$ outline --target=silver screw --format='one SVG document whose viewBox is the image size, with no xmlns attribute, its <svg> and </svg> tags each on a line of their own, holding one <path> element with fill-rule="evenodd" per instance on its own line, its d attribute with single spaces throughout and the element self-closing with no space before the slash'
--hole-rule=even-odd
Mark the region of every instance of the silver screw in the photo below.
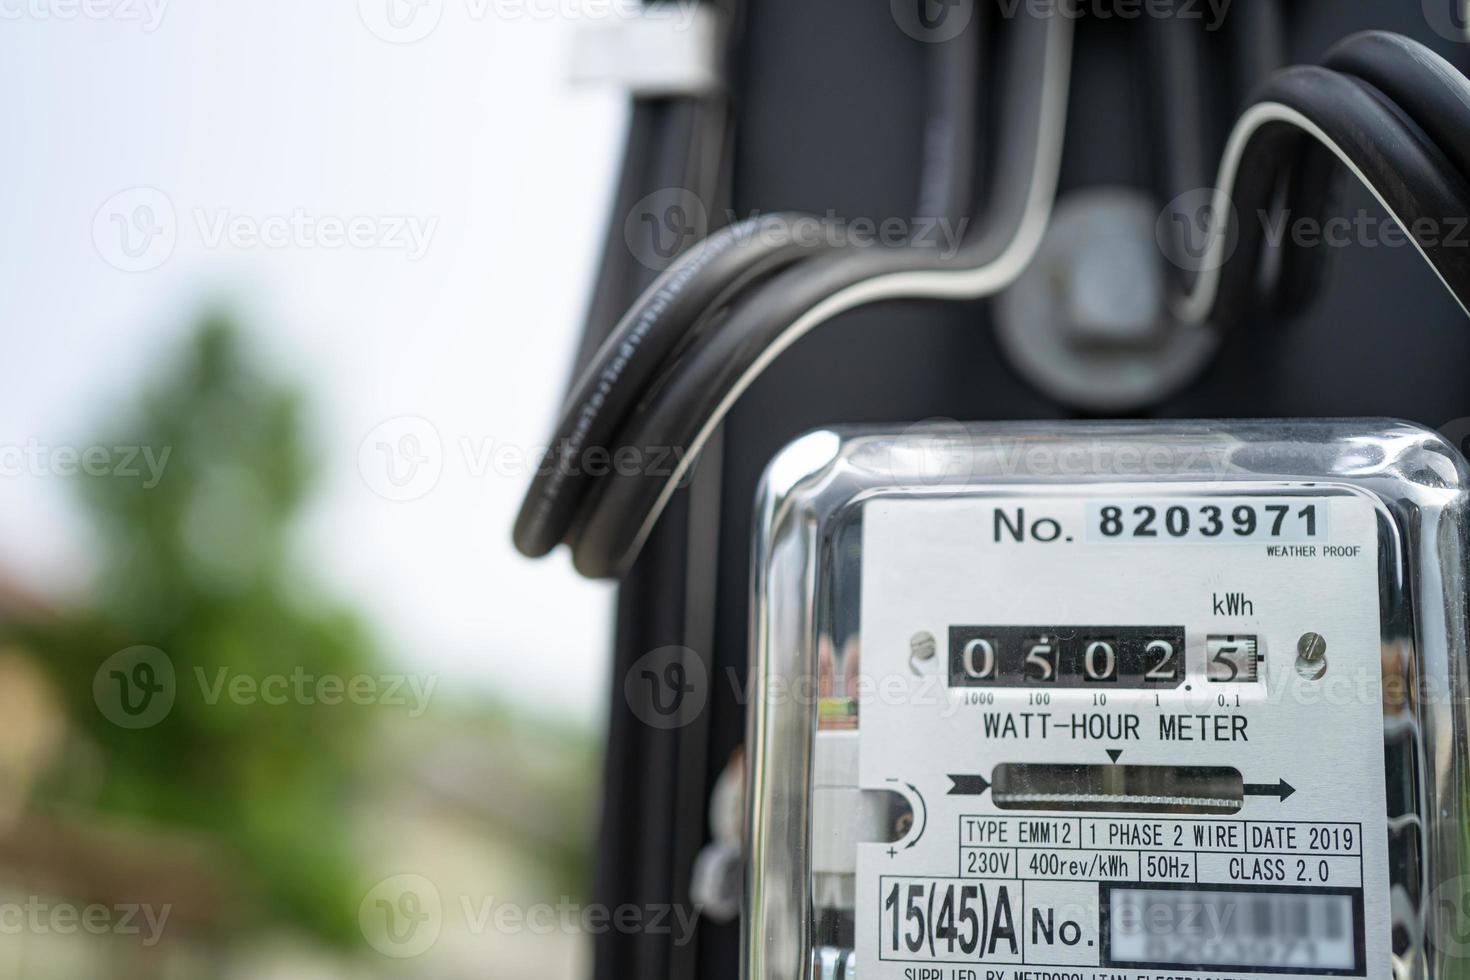
<svg viewBox="0 0 1470 980">
<path fill-rule="evenodd" d="M 927 661 L 933 659 L 937 652 L 937 641 L 932 633 L 925 631 L 921 631 L 914 634 L 910 641 L 911 659 L 919 661 Z"/>
<path fill-rule="evenodd" d="M 1324 659 L 1327 649 L 1326 639 L 1321 634 L 1314 632 L 1309 632 L 1302 635 L 1298 642 L 1297 646 L 1299 657 L 1307 663 L 1317 663 Z"/>
</svg>

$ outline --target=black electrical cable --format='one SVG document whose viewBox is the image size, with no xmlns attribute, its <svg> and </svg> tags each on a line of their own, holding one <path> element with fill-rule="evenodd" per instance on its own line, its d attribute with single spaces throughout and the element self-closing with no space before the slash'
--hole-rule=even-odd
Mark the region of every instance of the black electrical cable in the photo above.
<svg viewBox="0 0 1470 980">
<path fill-rule="evenodd" d="M 1225 22 L 1232 87 L 1231 113 L 1236 114 L 1249 104 L 1255 89 L 1287 64 L 1285 19 L 1280 0 L 1235 0 Z M 1276 306 L 1279 312 L 1300 292 L 1300 303 L 1308 302 L 1315 290 L 1306 267 L 1288 273 L 1287 244 L 1267 252 L 1256 289 L 1261 308 Z M 1314 177 L 1304 159 L 1302 166 L 1293 166 L 1279 181 L 1271 218 L 1274 227 L 1280 226 L 1286 201 L 1296 201 L 1304 190 L 1309 193 L 1319 190 L 1317 184 L 1297 185 Z M 1301 258 L 1315 258 L 1309 250 L 1301 250 Z M 1335 161 L 1328 161 L 1333 165 L 1328 172 L 1336 174 Z M 1323 203 L 1327 204 L 1332 199 L 1324 196 Z M 1310 151 L 1302 156 L 1310 158 Z"/>
<path fill-rule="evenodd" d="M 1440 55 L 1402 36 L 1377 30 L 1354 35 L 1337 44 L 1326 56 L 1324 66 L 1361 80 L 1387 99 L 1429 137 L 1465 177 L 1470 180 L 1470 81 Z M 1306 149 L 1293 171 L 1287 198 L 1291 208 L 1286 221 L 1316 220 L 1318 226 L 1341 207 L 1344 174 L 1337 158 L 1318 143 Z M 1331 265 L 1331 250 L 1299 245 L 1288 236 L 1281 244 L 1281 271 L 1273 309 L 1282 316 L 1300 314 L 1320 292 Z"/>
<path fill-rule="evenodd" d="M 1285 28 L 1281 0 L 1234 0 L 1225 23 L 1237 96 L 1237 102 L 1232 111 L 1248 103 L 1251 92 L 1273 73 L 1286 65 Z"/>
<path fill-rule="evenodd" d="M 706 207 L 712 207 L 713 179 L 704 172 L 706 156 L 714 151 L 707 145 L 712 118 L 724 116 L 717 98 L 659 98 L 633 99 L 625 155 L 609 215 L 602 252 L 571 373 L 571 383 L 575 383 L 635 299 L 649 287 L 658 272 L 641 264 L 626 239 L 625 220 L 640 200 L 662 188 L 685 188 Z"/>
<path fill-rule="evenodd" d="M 1148 19 L 1145 32 L 1149 85 L 1154 101 L 1154 158 L 1158 167 L 1158 185 L 1167 210 L 1164 226 L 1169 232 L 1167 257 L 1177 279 L 1186 286 L 1190 280 L 1184 249 L 1183 229 L 1191 226 L 1194 215 L 1178 209 L 1193 207 L 1188 194 L 1206 186 L 1209 180 L 1204 85 L 1204 37 L 1195 23 L 1179 15 L 1176 2 L 1170 0 L 1170 10 Z"/>
<path fill-rule="evenodd" d="M 663 188 L 684 188 L 713 214 L 727 173 L 730 116 L 728 93 L 719 91 L 695 95 L 662 95 L 633 97 L 625 150 L 599 262 L 570 376 L 574 384 L 631 304 L 653 280 L 654 272 L 640 264 L 625 240 L 624 220 L 640 199 Z M 733 34 L 743 18 L 744 0 L 690 0 L 701 7 L 711 9 Z"/>
<path fill-rule="evenodd" d="M 1417 220 L 1470 214 L 1470 185 L 1427 135 L 1363 82 L 1323 67 L 1300 67 L 1279 73 L 1261 89 L 1257 104 L 1243 118 L 1238 156 L 1227 170 L 1225 191 L 1233 201 L 1238 244 L 1215 278 L 1203 281 L 1182 307 L 1201 328 L 1228 329 L 1243 320 L 1254 294 L 1266 230 L 1255 217 L 1272 205 L 1283 174 L 1300 157 L 1303 132 L 1327 143 L 1378 194 L 1398 221 L 1411 230 Z M 618 444 L 639 447 L 684 447 L 691 452 L 749 382 L 785 345 L 785 331 L 827 297 L 851 284 L 846 265 L 837 258 L 781 277 L 740 304 L 719 329 L 710 331 L 669 370 L 619 433 Z M 578 569 L 593 577 L 615 575 L 628 565 L 679 476 L 616 474 L 600 481 L 575 535 L 574 552 Z M 1462 303 L 1470 302 L 1470 255 L 1442 242 L 1418 242 L 1425 257 Z"/>
<path fill-rule="evenodd" d="M 978 113 L 984 9 L 977 11 L 971 27 L 957 36 L 932 45 L 936 50 L 929 60 L 929 76 L 926 88 L 929 111 L 926 117 L 921 158 L 921 179 L 915 216 L 926 219 L 943 219 L 956 223 L 969 216 L 976 160 L 978 155 Z"/>
<path fill-rule="evenodd" d="M 1297 142 L 1302 146 L 1287 173 L 1279 207 L 1273 209 L 1272 219 L 1278 228 L 1287 228 L 1307 214 L 1319 218 L 1340 212 L 1345 196 L 1345 187 L 1349 176 L 1340 161 L 1330 149 L 1302 135 Z M 1283 237 L 1276 249 L 1275 273 L 1271 282 L 1262 286 L 1259 298 L 1260 309 L 1273 313 L 1273 319 L 1289 320 L 1305 312 L 1323 292 L 1332 263 L 1329 250 L 1297 241 L 1289 234 Z"/>
<path fill-rule="evenodd" d="M 660 366 L 683 344 L 688 343 L 735 295 L 753 283 L 803 259 L 835 247 L 837 237 L 829 224 L 813 216 L 775 213 L 727 227 L 689 250 L 637 300 L 578 374 L 567 397 L 542 466 L 534 476 L 513 531 L 514 542 L 521 552 L 535 558 L 547 554 L 566 538 L 586 491 L 604 467 L 616 466 L 616 460 L 589 460 L 591 452 L 611 452 L 609 439 Z M 919 190 L 919 217 L 949 220 L 956 227 L 967 214 L 978 126 L 976 105 L 980 60 L 979 26 L 932 48 L 929 101 L 932 107 L 925 137 L 925 164 Z"/>
<path fill-rule="evenodd" d="M 1189 288 L 1196 277 L 1186 249 L 1186 236 L 1197 235 L 1199 192 L 1209 189 L 1213 176 L 1206 161 L 1219 156 L 1205 125 L 1220 95 L 1210 84 L 1219 73 L 1209 68 L 1205 32 L 1171 0 L 1169 15 L 1150 18 L 1146 33 L 1150 88 L 1155 103 L 1154 120 L 1157 168 L 1156 185 L 1166 205 L 1164 228 L 1171 234 L 1163 243 L 1176 288 Z M 1224 23 L 1228 43 L 1230 79 L 1233 84 L 1232 112 L 1248 103 L 1254 89 L 1285 64 L 1284 20 L 1279 0 L 1235 0 Z M 1284 186 L 1289 178 L 1283 177 L 1278 186 Z"/>
<path fill-rule="evenodd" d="M 1441 223 L 1470 213 L 1470 184 L 1430 137 L 1376 90 L 1349 75 L 1321 67 L 1298 67 L 1278 73 L 1260 90 L 1252 124 L 1261 123 L 1252 131 L 1239 161 L 1234 188 L 1226 188 L 1234 204 L 1232 221 L 1239 232 L 1239 241 L 1214 284 L 1200 293 L 1208 303 L 1202 306 L 1191 296 L 1192 319 L 1228 329 L 1240 323 L 1249 311 L 1267 229 L 1258 216 L 1268 212 L 1275 195 L 1277 178 L 1300 156 L 1303 131 L 1342 155 L 1360 179 L 1379 197 L 1405 231 L 1412 233 L 1416 223 L 1427 218 Z M 1470 251 L 1438 239 L 1415 241 L 1424 256 L 1462 305 L 1470 301 Z"/>
<path fill-rule="evenodd" d="M 1466 177 L 1470 180 L 1470 81 L 1450 63 L 1433 51 L 1402 36 L 1380 31 L 1359 33 L 1346 39 L 1331 50 L 1324 61 L 1326 67 L 1355 77 L 1372 86 L 1389 99 L 1431 139 Z"/>
<path fill-rule="evenodd" d="M 792 231 L 803 228 L 801 215 L 772 214 L 722 229 L 677 260 L 631 308 L 574 383 L 557 424 L 546 457 L 535 475 L 513 531 L 516 547 L 530 557 L 544 556 L 564 540 L 587 488 L 600 464 L 589 466 L 588 451 L 608 448 L 616 429 L 666 359 L 690 334 L 689 326 L 713 309 L 718 309 L 752 281 L 788 265 L 817 247 Z"/>
<path fill-rule="evenodd" d="M 988 211 L 987 232 L 949 257 L 921 247 L 832 254 L 814 259 L 775 278 L 736 307 L 727 319 L 701 336 L 660 378 L 617 435 L 616 445 L 633 447 L 646 458 L 667 457 L 675 448 L 694 455 L 723 412 L 720 404 L 737 392 L 746 374 L 805 331 L 801 322 L 827 300 L 880 278 L 929 273 L 974 273 L 1008 258 L 1034 222 L 1035 200 L 1042 198 L 1049 212 L 1065 108 L 1066 68 L 1070 61 L 1071 23 L 1057 15 L 1050 20 L 1023 18 L 1004 65 L 1005 80 L 999 146 L 1026 149 L 1003 157 Z M 636 550 L 670 491 L 682 475 L 644 471 L 612 473 L 594 483 L 570 539 L 577 569 L 591 578 L 621 574 Z M 1042 65 L 1043 84 L 1036 84 L 1037 65 Z M 1030 255 L 1016 262 L 1019 271 Z"/>
<path fill-rule="evenodd" d="M 1402 36 L 1381 32 L 1367 32 L 1345 39 L 1326 56 L 1325 66 L 1358 81 L 1374 98 L 1385 100 L 1447 159 L 1461 176 L 1470 181 L 1470 81 L 1436 53 Z M 1327 147 L 1310 140 L 1293 168 L 1287 198 L 1290 208 L 1283 222 L 1315 221 L 1318 227 L 1340 210 L 1345 173 L 1338 159 Z M 1332 250 L 1298 243 L 1288 234 L 1281 243 L 1281 270 L 1273 306 L 1276 314 L 1288 316 L 1301 312 L 1320 292 L 1331 264 Z M 1464 214 L 1425 215 L 1439 220 L 1437 229 L 1444 232 L 1446 221 L 1463 219 Z"/>
</svg>

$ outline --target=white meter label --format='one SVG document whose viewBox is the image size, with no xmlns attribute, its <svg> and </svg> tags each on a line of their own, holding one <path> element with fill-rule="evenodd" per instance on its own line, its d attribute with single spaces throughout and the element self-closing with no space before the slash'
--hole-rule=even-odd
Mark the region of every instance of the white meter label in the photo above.
<svg viewBox="0 0 1470 980">
<path fill-rule="evenodd" d="M 1391 976 L 1387 806 L 1385 786 L 1378 510 L 1365 495 L 1318 484 L 1221 495 L 1220 487 L 1174 487 L 1146 496 L 1027 493 L 940 499 L 873 499 L 863 506 L 861 665 L 838 680 L 858 704 L 860 786 L 890 793 L 897 813 L 891 840 L 859 845 L 853 915 L 857 964 L 864 980 L 1265 980 L 1272 977 Z"/>
</svg>

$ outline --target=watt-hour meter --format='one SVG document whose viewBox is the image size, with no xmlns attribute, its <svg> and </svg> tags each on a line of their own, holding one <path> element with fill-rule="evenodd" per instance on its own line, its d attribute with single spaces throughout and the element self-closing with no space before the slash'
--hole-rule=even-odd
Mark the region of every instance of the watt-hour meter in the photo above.
<svg viewBox="0 0 1470 980">
<path fill-rule="evenodd" d="M 1466 792 L 1466 463 L 1437 435 L 1406 423 L 1295 422 L 984 425 L 817 432 L 794 443 L 771 464 L 761 497 L 756 562 L 744 976 L 749 980 L 1130 980 L 1328 977 L 1423 980 L 1470 976 L 1470 943 L 1462 903 L 1470 846 Z"/>
</svg>

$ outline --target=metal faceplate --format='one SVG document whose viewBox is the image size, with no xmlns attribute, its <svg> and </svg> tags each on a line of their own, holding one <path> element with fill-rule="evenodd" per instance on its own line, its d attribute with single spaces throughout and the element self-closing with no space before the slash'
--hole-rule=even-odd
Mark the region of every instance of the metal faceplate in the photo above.
<svg viewBox="0 0 1470 980">
<path fill-rule="evenodd" d="M 1437 435 L 1401 422 L 1286 422 L 919 426 L 899 434 L 865 431 L 815 432 L 781 453 L 766 475 L 756 553 L 745 977 L 855 976 L 880 980 L 1008 980 L 1195 977 L 1205 980 L 1347 976 L 1424 980 L 1470 974 L 1466 891 L 1465 462 Z"/>
</svg>

